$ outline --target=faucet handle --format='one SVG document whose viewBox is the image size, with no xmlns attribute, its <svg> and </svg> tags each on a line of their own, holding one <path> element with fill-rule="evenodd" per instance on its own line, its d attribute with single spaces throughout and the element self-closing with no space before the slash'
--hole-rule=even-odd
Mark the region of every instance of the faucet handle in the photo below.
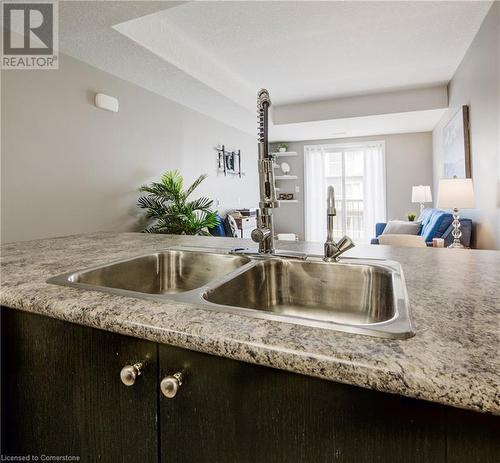
<svg viewBox="0 0 500 463">
<path fill-rule="evenodd" d="M 323 260 L 327 262 L 338 261 L 339 256 L 348 250 L 354 247 L 355 245 L 349 236 L 344 236 L 336 243 L 328 241 L 325 244 L 325 251 Z"/>
<path fill-rule="evenodd" d="M 356 246 L 355 245 L 351 238 L 345 235 L 337 242 L 336 246 L 338 249 L 338 255 L 340 255 L 352 248 Z"/>
</svg>

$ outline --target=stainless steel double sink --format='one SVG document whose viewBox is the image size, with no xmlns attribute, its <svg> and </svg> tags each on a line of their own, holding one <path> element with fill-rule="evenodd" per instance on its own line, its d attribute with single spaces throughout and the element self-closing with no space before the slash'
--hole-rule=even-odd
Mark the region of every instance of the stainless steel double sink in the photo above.
<svg viewBox="0 0 500 463">
<path fill-rule="evenodd" d="M 310 256 L 305 260 L 275 257 L 265 258 L 231 254 L 226 251 L 203 248 L 176 247 L 50 278 L 48 283 L 106 292 L 118 295 L 157 300 L 172 300 L 197 304 L 206 309 L 321 328 L 388 338 L 404 339 L 415 335 L 411 321 L 409 303 L 402 271 L 399 263 L 383 260 L 344 259 L 340 262 L 326 263 L 319 257 Z"/>
</svg>

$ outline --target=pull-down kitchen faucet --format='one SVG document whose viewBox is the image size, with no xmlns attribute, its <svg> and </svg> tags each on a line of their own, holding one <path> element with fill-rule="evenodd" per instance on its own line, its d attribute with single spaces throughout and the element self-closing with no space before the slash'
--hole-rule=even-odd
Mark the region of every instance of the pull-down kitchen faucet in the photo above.
<svg viewBox="0 0 500 463">
<path fill-rule="evenodd" d="M 261 89 L 257 95 L 258 129 L 258 163 L 260 196 L 259 207 L 257 211 L 257 228 L 252 231 L 251 236 L 252 240 L 259 244 L 259 254 L 274 254 L 274 230 L 272 210 L 280 206 L 276 198 L 276 194 L 274 177 L 273 158 L 269 155 L 268 136 L 268 125 L 269 109 L 271 102 L 269 94 L 266 89 Z"/>
<path fill-rule="evenodd" d="M 346 235 L 337 242 L 336 243 L 333 237 L 334 219 L 336 215 L 334 189 L 333 185 L 328 187 L 327 202 L 327 239 L 324 245 L 324 261 L 328 262 L 337 261 L 340 255 L 355 246 L 352 240 Z"/>
<path fill-rule="evenodd" d="M 301 259 L 306 259 L 307 255 L 304 253 L 290 250 L 275 250 L 274 245 L 273 209 L 279 207 L 279 202 L 276 197 L 275 181 L 274 174 L 274 161 L 272 157 L 269 153 L 268 138 L 268 128 L 269 108 L 271 104 L 269 93 L 266 89 L 261 89 L 257 95 L 258 131 L 258 162 L 260 199 L 257 211 L 257 227 L 251 232 L 251 239 L 259 244 L 258 250 L 239 248 L 230 251 L 234 253 L 265 257 L 272 257 L 276 256 L 283 257 Z"/>
</svg>

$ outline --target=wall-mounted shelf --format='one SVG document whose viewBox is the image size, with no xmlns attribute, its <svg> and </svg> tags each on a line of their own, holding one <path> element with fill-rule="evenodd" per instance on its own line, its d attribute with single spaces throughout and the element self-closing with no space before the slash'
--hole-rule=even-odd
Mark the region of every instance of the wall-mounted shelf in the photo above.
<svg viewBox="0 0 500 463">
<path fill-rule="evenodd" d="M 297 180 L 298 178 L 298 176 L 294 175 L 284 175 L 282 176 L 275 176 L 275 180 Z"/>
<path fill-rule="evenodd" d="M 279 200 L 280 204 L 283 203 L 298 203 L 298 200 Z"/>
<path fill-rule="evenodd" d="M 272 152 L 271 155 L 278 157 L 286 157 L 297 156 L 297 152 L 293 152 L 289 151 L 291 152 Z"/>
</svg>

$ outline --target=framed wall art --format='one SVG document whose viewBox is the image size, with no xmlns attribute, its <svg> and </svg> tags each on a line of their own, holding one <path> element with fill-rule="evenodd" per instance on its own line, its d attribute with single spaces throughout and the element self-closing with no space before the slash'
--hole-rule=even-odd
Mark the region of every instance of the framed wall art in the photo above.
<svg viewBox="0 0 500 463">
<path fill-rule="evenodd" d="M 443 178 L 471 178 L 471 163 L 470 146 L 469 123 L 469 107 L 464 105 L 450 120 L 443 130 Z"/>
</svg>

